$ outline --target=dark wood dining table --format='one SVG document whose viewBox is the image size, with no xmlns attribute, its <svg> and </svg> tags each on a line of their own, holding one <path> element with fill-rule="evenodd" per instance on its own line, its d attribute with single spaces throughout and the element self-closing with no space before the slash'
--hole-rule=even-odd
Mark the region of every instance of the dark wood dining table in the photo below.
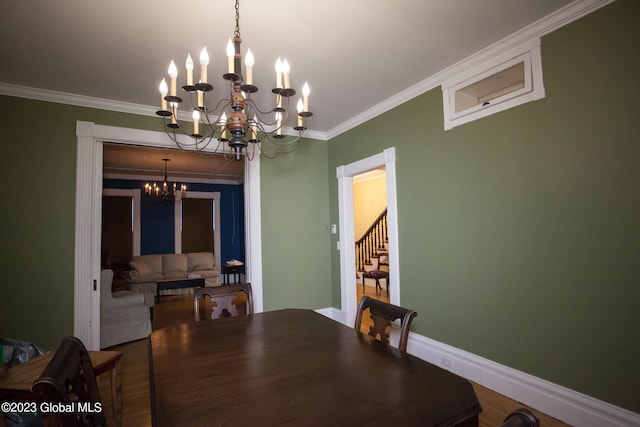
<svg viewBox="0 0 640 427">
<path fill-rule="evenodd" d="M 356 426 L 366 425 L 477 426 L 481 408 L 471 384 L 463 378 L 411 355 L 384 344 L 311 310 L 288 309 L 243 316 L 178 324 L 154 331 L 150 338 L 150 367 L 152 418 L 154 426 L 214 426 L 218 425 L 305 426 L 325 425 Z"/>
</svg>

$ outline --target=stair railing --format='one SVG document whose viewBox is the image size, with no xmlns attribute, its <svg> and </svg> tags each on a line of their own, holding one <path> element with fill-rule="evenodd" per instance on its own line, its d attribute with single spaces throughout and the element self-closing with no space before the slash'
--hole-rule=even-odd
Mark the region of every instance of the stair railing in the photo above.
<svg viewBox="0 0 640 427">
<path fill-rule="evenodd" d="M 379 249 L 384 249 L 387 238 L 387 209 L 385 208 L 384 210 L 363 235 L 355 244 L 356 252 L 356 267 L 358 271 L 364 270 L 364 265 L 371 263 L 371 257 L 377 254 Z"/>
</svg>

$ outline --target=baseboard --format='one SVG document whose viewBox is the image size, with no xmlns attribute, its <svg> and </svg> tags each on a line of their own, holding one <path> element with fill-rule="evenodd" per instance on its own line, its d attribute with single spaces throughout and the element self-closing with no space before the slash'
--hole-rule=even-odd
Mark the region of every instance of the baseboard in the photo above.
<svg viewBox="0 0 640 427">
<path fill-rule="evenodd" d="M 339 309 L 333 307 L 324 308 L 315 310 L 317 312 L 327 317 L 337 321 L 343 324 L 346 324 L 346 313 Z"/>
<path fill-rule="evenodd" d="M 410 333 L 407 351 L 413 355 L 450 371 L 571 425 L 586 427 L 595 427 L 640 425 L 640 414 L 638 414 L 522 372 L 415 333 Z M 342 310 L 330 307 L 315 311 L 344 324 L 347 316 Z"/>
</svg>

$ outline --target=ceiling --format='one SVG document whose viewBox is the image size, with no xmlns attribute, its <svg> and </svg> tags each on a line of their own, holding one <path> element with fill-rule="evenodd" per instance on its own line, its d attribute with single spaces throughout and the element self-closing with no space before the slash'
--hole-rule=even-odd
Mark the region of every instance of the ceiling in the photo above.
<svg viewBox="0 0 640 427">
<path fill-rule="evenodd" d="M 243 52 L 250 47 L 255 57 L 254 82 L 260 89 L 254 98 L 267 109 L 274 103 L 270 89 L 275 85 L 274 63 L 279 56 L 290 62 L 292 86 L 300 93 L 303 82 L 308 81 L 311 91 L 309 108 L 314 114 L 306 124 L 313 135 L 330 136 L 355 118 L 401 92 L 569 4 L 570 0 L 270 0 L 240 0 L 240 18 Z M 220 77 L 226 68 L 226 44 L 235 27 L 233 1 L 191 0 L 172 2 L 165 0 L 121 0 L 99 1 L 75 0 L 12 0 L 3 2 L 0 32 L 0 83 L 78 95 L 140 106 L 151 114 L 160 107 L 158 87 L 172 58 L 178 66 L 180 87 L 185 79 L 184 63 L 188 52 L 197 64 L 200 52 L 205 45 L 211 58 L 208 75 L 218 94 L 229 91 Z"/>
<path fill-rule="evenodd" d="M 239 161 L 219 155 L 183 151 L 131 146 L 116 144 L 104 144 L 103 157 L 103 171 L 105 178 L 116 177 L 145 180 L 150 179 L 157 179 L 164 175 L 164 165 L 163 158 L 171 159 L 167 163 L 168 176 L 170 181 L 180 180 L 184 182 L 235 183 L 240 183 L 244 181 L 244 162 Z"/>
</svg>

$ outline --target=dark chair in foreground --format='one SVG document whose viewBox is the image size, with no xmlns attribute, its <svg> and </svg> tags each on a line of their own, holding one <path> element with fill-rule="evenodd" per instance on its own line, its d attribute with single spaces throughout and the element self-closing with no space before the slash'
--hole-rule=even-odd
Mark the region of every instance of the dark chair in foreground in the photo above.
<svg viewBox="0 0 640 427">
<path fill-rule="evenodd" d="M 400 351 L 406 352 L 409 331 L 412 320 L 417 314 L 415 311 L 394 305 L 365 296 L 361 300 L 358 307 L 355 323 L 355 329 L 361 331 L 363 320 L 363 316 L 366 309 L 370 309 L 370 315 L 374 325 L 370 327 L 368 334 L 375 339 L 378 339 L 389 344 L 389 332 L 391 325 L 395 320 L 400 319 L 401 326 L 398 347 Z"/>
<path fill-rule="evenodd" d="M 253 303 L 251 285 L 248 283 L 241 283 L 239 284 L 199 288 L 194 289 L 194 318 L 196 322 L 200 320 L 200 313 L 199 303 L 200 299 L 206 295 L 210 297 L 212 301 L 216 302 L 217 306 L 213 308 L 211 319 L 218 319 L 221 315 L 224 309 L 232 316 L 239 315 L 236 305 L 232 302 L 238 295 L 241 291 L 246 294 L 246 314 L 253 314 Z"/>
<path fill-rule="evenodd" d="M 72 411 L 56 411 L 48 412 L 45 416 L 51 417 L 51 425 L 57 425 L 66 427 L 79 426 L 105 426 L 106 424 L 101 404 L 98 387 L 89 354 L 80 340 L 74 337 L 66 337 L 40 377 L 32 384 L 32 391 L 41 397 L 42 402 L 65 405 L 65 408 L 72 408 Z"/>
<path fill-rule="evenodd" d="M 539 420 L 537 416 L 532 412 L 526 408 L 522 408 L 514 411 L 507 416 L 500 427 L 539 427 Z"/>
</svg>

